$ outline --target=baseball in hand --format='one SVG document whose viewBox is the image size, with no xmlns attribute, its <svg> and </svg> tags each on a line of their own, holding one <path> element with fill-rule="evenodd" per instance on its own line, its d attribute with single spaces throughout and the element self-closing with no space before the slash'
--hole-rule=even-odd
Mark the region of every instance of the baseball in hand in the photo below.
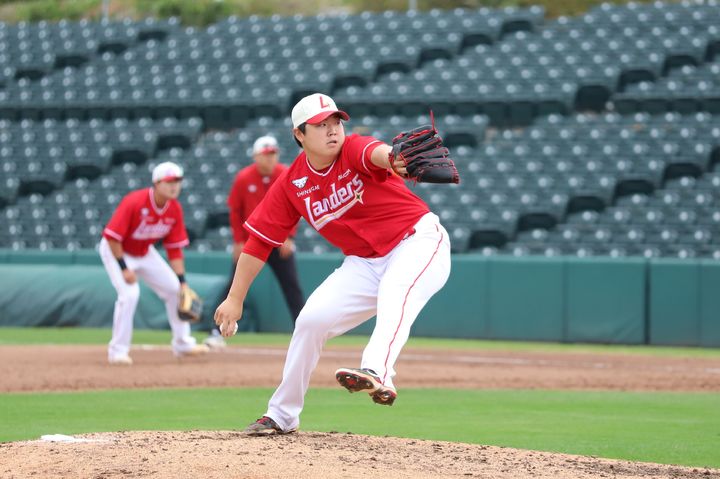
<svg viewBox="0 0 720 479">
<path fill-rule="evenodd" d="M 233 327 L 233 331 L 231 335 L 229 336 L 233 336 L 237 333 L 238 327 L 238 326 L 237 322 L 235 322 Z M 224 336 L 224 329 L 223 327 L 225 323 L 222 323 L 219 328 L 222 335 L 223 334 Z"/>
</svg>

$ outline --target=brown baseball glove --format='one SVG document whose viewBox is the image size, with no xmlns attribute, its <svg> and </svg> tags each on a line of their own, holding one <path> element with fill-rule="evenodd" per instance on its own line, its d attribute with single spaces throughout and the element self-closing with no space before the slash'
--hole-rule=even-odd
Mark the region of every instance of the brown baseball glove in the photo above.
<svg viewBox="0 0 720 479">
<path fill-rule="evenodd" d="M 196 292 L 189 287 L 181 287 L 180 294 L 180 298 L 178 308 L 178 315 L 181 320 L 194 323 L 201 319 L 203 308 L 203 302 Z"/>
</svg>

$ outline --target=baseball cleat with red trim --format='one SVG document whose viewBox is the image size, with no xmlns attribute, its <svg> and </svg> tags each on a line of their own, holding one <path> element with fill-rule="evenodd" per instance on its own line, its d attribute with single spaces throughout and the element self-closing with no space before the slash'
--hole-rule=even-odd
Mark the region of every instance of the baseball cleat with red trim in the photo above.
<svg viewBox="0 0 720 479">
<path fill-rule="evenodd" d="M 393 388 L 383 385 L 375 371 L 368 369 L 341 368 L 336 371 L 336 378 L 338 382 L 350 392 L 367 392 L 375 403 L 385 405 L 392 405 L 397 395 L 396 391 Z"/>
<path fill-rule="evenodd" d="M 335 372 L 336 379 L 342 387 L 345 387 L 350 393 L 363 391 L 371 393 L 379 389 L 382 385 L 378 376 L 373 370 L 367 369 L 341 368 Z"/>
<path fill-rule="evenodd" d="M 392 406 L 397 396 L 397 392 L 393 389 L 385 386 L 381 386 L 381 388 L 374 392 L 369 394 L 373 401 L 378 404 L 383 405 Z"/>
</svg>

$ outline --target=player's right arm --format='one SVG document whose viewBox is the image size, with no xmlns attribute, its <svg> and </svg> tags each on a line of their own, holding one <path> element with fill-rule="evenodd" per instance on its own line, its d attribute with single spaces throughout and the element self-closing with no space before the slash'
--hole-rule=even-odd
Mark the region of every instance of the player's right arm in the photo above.
<svg viewBox="0 0 720 479">
<path fill-rule="evenodd" d="M 107 242 L 114 257 L 118 263 L 120 265 L 123 277 L 126 283 L 131 284 L 135 283 L 137 280 L 136 276 L 133 270 L 129 269 L 125 264 L 123 259 L 124 255 L 124 251 L 122 245 L 119 241 L 106 237 Z"/>
<path fill-rule="evenodd" d="M 241 318 L 243 309 L 243 304 L 250 286 L 265 263 L 261 259 L 246 253 L 241 253 L 238 259 L 236 269 L 231 288 L 227 297 L 216 310 L 214 315 L 215 323 L 219 328 L 223 335 L 227 337 L 232 336 L 235 323 Z"/>
<path fill-rule="evenodd" d="M 234 325 L 241 318 L 244 301 L 250 286 L 270 255 L 272 249 L 282 245 L 299 219 L 299 213 L 293 209 L 287 198 L 284 188 L 284 173 L 270 188 L 264 198 L 246 221 L 245 226 L 249 234 L 237 262 L 235 274 L 228 296 L 215 311 L 215 322 L 224 336 L 231 336 L 235 330 Z"/>
</svg>

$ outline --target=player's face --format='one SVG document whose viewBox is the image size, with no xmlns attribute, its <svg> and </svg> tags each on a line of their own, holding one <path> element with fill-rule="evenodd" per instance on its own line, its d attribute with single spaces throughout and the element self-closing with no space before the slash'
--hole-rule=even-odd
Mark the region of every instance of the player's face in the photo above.
<svg viewBox="0 0 720 479">
<path fill-rule="evenodd" d="M 182 184 L 182 179 L 170 181 L 158 181 L 155 185 L 156 190 L 160 196 L 166 199 L 177 199 L 180 195 Z"/>
<path fill-rule="evenodd" d="M 337 114 L 333 114 L 320 123 L 316 124 L 307 124 L 305 133 L 301 138 L 306 153 L 322 156 L 334 156 L 338 155 L 345 140 L 345 134 L 343 122 Z"/>
<path fill-rule="evenodd" d="M 279 160 L 279 154 L 276 152 L 270 152 L 268 153 L 258 153 L 254 155 L 254 160 L 259 170 L 262 175 L 270 175 L 273 171 Z"/>
</svg>

